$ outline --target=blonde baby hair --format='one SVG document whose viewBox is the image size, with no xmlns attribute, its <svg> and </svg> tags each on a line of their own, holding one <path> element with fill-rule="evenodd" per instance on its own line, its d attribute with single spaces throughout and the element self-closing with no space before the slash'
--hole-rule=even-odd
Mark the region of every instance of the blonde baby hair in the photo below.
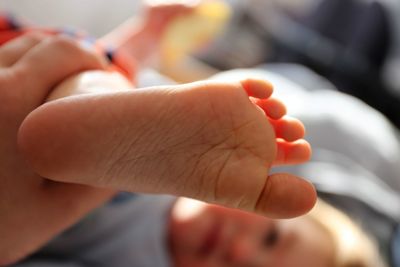
<svg viewBox="0 0 400 267">
<path fill-rule="evenodd" d="M 341 211 L 327 203 L 321 200 L 318 200 L 317 204 L 309 214 L 310 217 L 325 230 L 326 230 L 332 238 L 335 251 L 334 252 L 334 267 L 387 267 L 386 263 L 382 259 L 379 252 L 378 247 L 372 238 L 365 233 L 360 226 L 356 224 L 353 220 Z"/>
</svg>

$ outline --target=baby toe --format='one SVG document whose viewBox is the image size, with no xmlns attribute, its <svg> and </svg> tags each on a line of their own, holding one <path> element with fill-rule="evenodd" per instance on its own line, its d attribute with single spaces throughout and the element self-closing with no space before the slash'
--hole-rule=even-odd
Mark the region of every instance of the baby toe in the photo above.
<svg viewBox="0 0 400 267">
<path fill-rule="evenodd" d="M 271 95 L 273 91 L 273 85 L 268 82 L 263 80 L 253 79 L 245 79 L 247 80 L 243 80 L 240 82 L 243 88 L 246 92 L 248 96 L 261 99 L 265 99 L 271 96 Z"/>
</svg>

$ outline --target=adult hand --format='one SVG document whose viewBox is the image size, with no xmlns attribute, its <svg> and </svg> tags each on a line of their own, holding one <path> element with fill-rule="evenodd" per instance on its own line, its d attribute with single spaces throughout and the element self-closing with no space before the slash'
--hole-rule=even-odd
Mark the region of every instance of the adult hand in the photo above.
<svg viewBox="0 0 400 267">
<path fill-rule="evenodd" d="M 24 257 L 38 248 L 61 231 L 75 222 L 89 211 L 110 198 L 114 193 L 108 190 L 90 188 L 85 186 L 52 182 L 45 179 L 34 173 L 27 165 L 17 148 L 17 135 L 20 124 L 29 113 L 44 102 L 51 89 L 61 81 L 73 74 L 87 69 L 104 69 L 105 65 L 99 57 L 78 45 L 72 40 L 62 37 L 49 36 L 42 34 L 28 34 L 11 41 L 0 47 L 0 217 L 0 266 L 6 265 Z"/>
</svg>

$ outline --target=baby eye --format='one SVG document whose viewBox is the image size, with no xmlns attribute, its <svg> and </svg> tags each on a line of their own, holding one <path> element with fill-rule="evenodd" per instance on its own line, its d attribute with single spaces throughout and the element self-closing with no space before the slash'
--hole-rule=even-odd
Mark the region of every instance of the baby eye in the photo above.
<svg viewBox="0 0 400 267">
<path fill-rule="evenodd" d="M 279 239 L 279 232 L 277 228 L 275 227 L 274 227 L 268 231 L 265 235 L 262 242 L 263 242 L 263 246 L 267 248 L 271 248 L 273 247 L 278 243 Z"/>
</svg>

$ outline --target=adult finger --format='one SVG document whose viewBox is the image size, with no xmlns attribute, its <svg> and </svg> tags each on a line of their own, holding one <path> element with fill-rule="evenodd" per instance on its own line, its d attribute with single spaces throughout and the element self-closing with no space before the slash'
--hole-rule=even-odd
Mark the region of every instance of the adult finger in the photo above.
<svg viewBox="0 0 400 267">
<path fill-rule="evenodd" d="M 38 32 L 30 32 L 32 33 L 27 33 L 15 39 L 8 42 L 0 47 L 0 67 L 9 67 L 13 65 L 31 49 L 42 41 L 50 36 L 44 33 Z"/>
<path fill-rule="evenodd" d="M 56 36 L 42 41 L 30 50 L 17 62 L 13 65 L 12 70 L 19 85 L 13 90 L 17 90 L 17 94 L 22 95 L 23 103 L 25 112 L 29 112 L 44 102 L 47 96 L 54 86 L 71 75 L 85 70 L 94 69 L 105 69 L 107 63 L 101 56 L 82 46 L 72 39 L 66 37 Z"/>
</svg>

